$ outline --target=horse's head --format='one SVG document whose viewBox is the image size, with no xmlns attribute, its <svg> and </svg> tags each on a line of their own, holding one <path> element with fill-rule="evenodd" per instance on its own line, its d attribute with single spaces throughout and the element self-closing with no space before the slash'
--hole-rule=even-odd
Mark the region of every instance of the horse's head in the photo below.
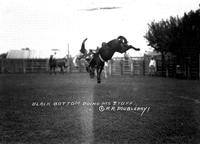
<svg viewBox="0 0 200 144">
<path fill-rule="evenodd" d="M 128 43 L 127 39 L 123 36 L 120 36 L 116 39 L 119 40 L 120 46 L 120 52 L 123 53 L 130 49 L 135 49 L 133 50 L 139 51 L 140 49 L 141 48 L 136 48 L 133 46 L 128 44 Z"/>
<path fill-rule="evenodd" d="M 127 39 L 123 36 L 119 36 L 117 39 L 122 43 L 127 44 L 128 44 L 128 43 Z"/>
</svg>

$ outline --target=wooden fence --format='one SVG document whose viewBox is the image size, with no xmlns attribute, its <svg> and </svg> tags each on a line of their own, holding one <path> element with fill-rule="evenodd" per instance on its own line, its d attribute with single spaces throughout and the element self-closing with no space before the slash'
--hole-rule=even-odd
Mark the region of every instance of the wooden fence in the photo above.
<svg viewBox="0 0 200 144">
<path fill-rule="evenodd" d="M 32 73 L 43 72 L 47 72 L 48 70 L 48 60 L 46 59 L 0 59 L 0 69 L 1 73 Z"/>
<path fill-rule="evenodd" d="M 45 72 L 49 72 L 48 59 L 0 59 L 0 72 L 3 73 L 30 73 Z M 137 58 L 125 59 L 121 58 L 117 57 L 119 58 L 115 58 L 109 62 L 109 66 L 110 72 L 112 75 L 134 75 L 132 74 L 139 75 L 143 75 L 145 70 L 143 65 L 144 63 L 144 59 L 141 57 Z M 86 72 L 86 64 L 84 60 L 79 61 L 78 63 L 78 67 L 75 67 L 72 61 L 72 59 L 69 59 L 68 62 L 68 68 L 64 71 L 69 72 Z"/>
<path fill-rule="evenodd" d="M 126 59 L 118 57 L 119 58 L 115 58 L 109 62 L 109 66 L 111 70 L 111 75 L 145 75 L 144 58 L 142 57 L 134 57 Z"/>
<path fill-rule="evenodd" d="M 156 58 L 157 68 L 156 76 L 161 76 L 163 71 L 164 71 L 166 77 L 182 77 L 190 79 L 199 79 L 200 75 L 200 70 L 199 72 L 200 64 L 200 57 L 198 57 L 198 61 L 196 60 L 197 58 L 193 57 L 186 59 L 185 60 L 183 65 L 178 66 L 176 62 L 176 58 L 170 58 L 166 60 L 164 64 L 164 68 L 162 68 L 162 63 L 161 58 L 162 57 L 158 56 L 154 58 Z M 109 70 L 109 74 L 112 75 L 127 75 L 144 76 L 149 74 L 149 67 L 148 69 L 149 62 L 151 57 L 147 56 L 143 56 L 145 57 L 132 57 L 128 58 L 118 57 L 111 59 L 108 64 Z M 0 73 L 32 73 L 47 72 L 49 71 L 48 60 L 49 59 L 0 59 Z M 78 66 L 78 67 L 73 66 L 72 58 L 68 60 L 68 68 L 64 70 L 66 71 L 64 72 L 86 72 L 86 68 L 84 60 L 79 61 Z"/>
<path fill-rule="evenodd" d="M 48 59 L 0 59 L 0 73 L 32 73 L 49 72 L 49 66 Z M 65 72 L 86 72 L 85 64 L 83 63 L 86 63 L 82 60 L 78 62 L 78 67 L 75 67 L 73 64 L 72 59 L 69 59 L 68 64 L 67 63 L 68 67 L 65 70 Z M 58 68 L 55 70 L 58 72 L 61 70 Z"/>
</svg>

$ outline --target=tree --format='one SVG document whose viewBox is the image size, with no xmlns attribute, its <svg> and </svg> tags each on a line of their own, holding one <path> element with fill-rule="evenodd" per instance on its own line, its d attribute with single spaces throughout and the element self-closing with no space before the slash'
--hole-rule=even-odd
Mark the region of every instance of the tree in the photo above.
<svg viewBox="0 0 200 144">
<path fill-rule="evenodd" d="M 148 41 L 149 42 L 149 46 L 153 47 L 156 51 L 161 52 L 162 56 L 162 75 L 164 76 L 165 59 L 164 55 L 168 52 L 170 52 L 172 48 L 171 47 L 177 44 L 172 44 L 176 42 L 177 42 L 178 37 L 179 37 L 176 32 L 178 28 L 179 22 L 180 24 L 180 20 L 178 17 L 174 18 L 175 17 L 170 17 L 170 19 L 165 21 L 164 20 L 158 21 L 160 22 L 155 22 L 155 21 L 150 24 L 149 25 L 149 30 L 146 34 L 145 37 Z"/>
<path fill-rule="evenodd" d="M 162 60 L 164 64 L 164 55 L 168 52 L 170 52 L 176 55 L 180 63 L 183 63 L 183 59 L 186 57 L 192 57 L 192 55 L 199 54 L 200 52 L 200 9 L 199 9 L 195 11 L 190 11 L 189 13 L 185 13 L 183 17 L 182 18 L 176 17 L 170 17 L 169 19 L 156 22 L 154 21 L 149 24 L 149 28 L 148 32 L 147 32 L 144 37 L 148 40 L 148 45 L 152 47 L 157 51 L 161 52 L 162 54 Z"/>
<path fill-rule="evenodd" d="M 149 46 L 153 47 L 156 51 L 162 52 L 171 52 L 177 55 L 183 52 L 183 53 L 187 53 L 200 52 L 200 10 L 196 10 L 198 11 L 191 11 L 187 14 L 186 12 L 182 18 L 176 17 L 172 17 L 171 16 L 169 20 L 162 20 L 158 22 L 153 21 L 149 25 L 149 29 L 145 36 L 144 37 L 148 40 Z"/>
<path fill-rule="evenodd" d="M 170 19 L 168 20 L 162 20 L 158 22 L 153 21 L 150 25 L 149 23 L 149 29 L 145 36 L 144 37 L 148 40 L 149 44 L 148 45 L 152 47 L 157 51 L 167 53 L 172 51 L 172 47 L 174 47 L 174 45 L 177 45 L 177 40 L 179 39 L 180 35 L 178 32 L 179 30 L 179 25 L 181 21 L 178 17 L 170 17 Z"/>
<path fill-rule="evenodd" d="M 4 59 L 7 57 L 7 53 L 4 53 L 0 54 L 0 60 L 1 58 Z"/>
</svg>

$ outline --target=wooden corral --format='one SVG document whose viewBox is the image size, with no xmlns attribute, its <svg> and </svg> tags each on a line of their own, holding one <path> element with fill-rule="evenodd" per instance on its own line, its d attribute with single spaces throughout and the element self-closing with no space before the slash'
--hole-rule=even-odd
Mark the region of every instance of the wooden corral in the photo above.
<svg viewBox="0 0 200 144">
<path fill-rule="evenodd" d="M 46 59 L 0 59 L 1 67 L 0 66 L 1 70 L 1 73 L 32 73 L 43 72 L 47 72 L 48 70 L 48 60 Z"/>
<path fill-rule="evenodd" d="M 157 68 L 156 67 L 157 71 L 156 74 L 157 76 L 161 76 L 163 71 L 165 77 L 174 77 L 184 79 L 199 79 L 200 77 L 200 55 L 197 54 L 192 56 L 187 56 L 183 57 L 181 61 L 179 60 L 178 60 L 177 56 L 170 54 L 166 54 L 163 61 L 162 60 L 161 55 L 153 56 L 156 60 Z M 145 66 L 145 70 L 147 70 L 145 73 L 145 76 L 148 72 L 148 66 L 150 60 L 152 56 L 148 55 L 146 55 L 144 56 Z M 163 68 L 162 66 L 163 64 Z"/>
<path fill-rule="evenodd" d="M 112 59 L 109 63 L 109 67 L 111 67 L 111 75 L 145 75 L 144 58 L 142 57 L 132 57 L 128 58 L 119 57 Z"/>
<path fill-rule="evenodd" d="M 166 55 L 165 57 L 164 64 L 162 64 L 162 60 L 161 55 L 156 55 L 154 57 L 156 61 L 156 76 L 162 76 L 163 72 L 165 77 L 172 77 L 188 79 L 199 79 L 200 75 L 200 56 L 196 55 L 184 58 L 182 63 L 178 62 L 176 56 L 170 55 Z M 122 57 L 116 57 L 111 60 L 108 62 L 109 72 L 110 75 L 127 75 L 142 76 L 149 75 L 149 63 L 152 56 L 148 55 L 144 55 L 144 57 L 130 57 L 126 58 Z M 48 59 L 0 59 L 0 72 L 3 73 L 30 73 L 45 72 L 49 72 L 49 68 Z M 76 67 L 74 66 L 72 58 L 68 58 L 68 66 L 65 70 L 65 72 L 86 72 L 86 67 L 88 64 L 84 60 L 78 61 L 78 66 Z M 161 66 L 163 65 L 164 67 Z"/>
</svg>

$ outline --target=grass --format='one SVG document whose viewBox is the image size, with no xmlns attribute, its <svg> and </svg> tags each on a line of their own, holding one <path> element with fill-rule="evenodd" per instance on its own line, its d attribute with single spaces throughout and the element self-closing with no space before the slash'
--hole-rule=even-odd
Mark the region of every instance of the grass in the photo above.
<svg viewBox="0 0 200 144">
<path fill-rule="evenodd" d="M 47 144 L 60 144 L 64 143 L 75 144 L 100 144 L 115 143 L 124 144 L 128 143 L 145 144 L 167 143 L 165 144 L 178 143 L 176 144 L 200 143 L 200 111 L 199 113 L 200 106 L 199 102 L 200 98 L 199 81 L 191 81 L 151 77 L 134 77 L 126 76 L 120 77 L 114 76 L 107 79 L 102 79 L 102 84 L 97 84 L 95 79 L 90 79 L 88 75 L 84 73 L 78 73 L 76 74 L 55 75 L 41 74 L 18 74 L 0 75 L 0 143 L 4 144 Z M 102 112 L 98 108 L 104 103 L 104 107 L 112 107 L 114 100 L 120 103 L 115 107 L 122 106 L 133 107 L 136 105 L 150 107 L 150 111 L 144 113 L 141 117 L 141 112 L 131 111 L 114 111 L 106 110 Z M 56 102 L 65 102 L 65 104 L 58 106 L 52 104 Z M 83 102 L 97 104 L 95 105 L 82 105 Z M 123 105 L 119 102 L 131 102 L 132 104 Z M 39 106 L 32 106 L 33 102 L 37 102 Z M 50 105 L 43 106 L 49 101 Z M 80 102 L 80 104 L 75 104 L 75 102 Z"/>
</svg>

